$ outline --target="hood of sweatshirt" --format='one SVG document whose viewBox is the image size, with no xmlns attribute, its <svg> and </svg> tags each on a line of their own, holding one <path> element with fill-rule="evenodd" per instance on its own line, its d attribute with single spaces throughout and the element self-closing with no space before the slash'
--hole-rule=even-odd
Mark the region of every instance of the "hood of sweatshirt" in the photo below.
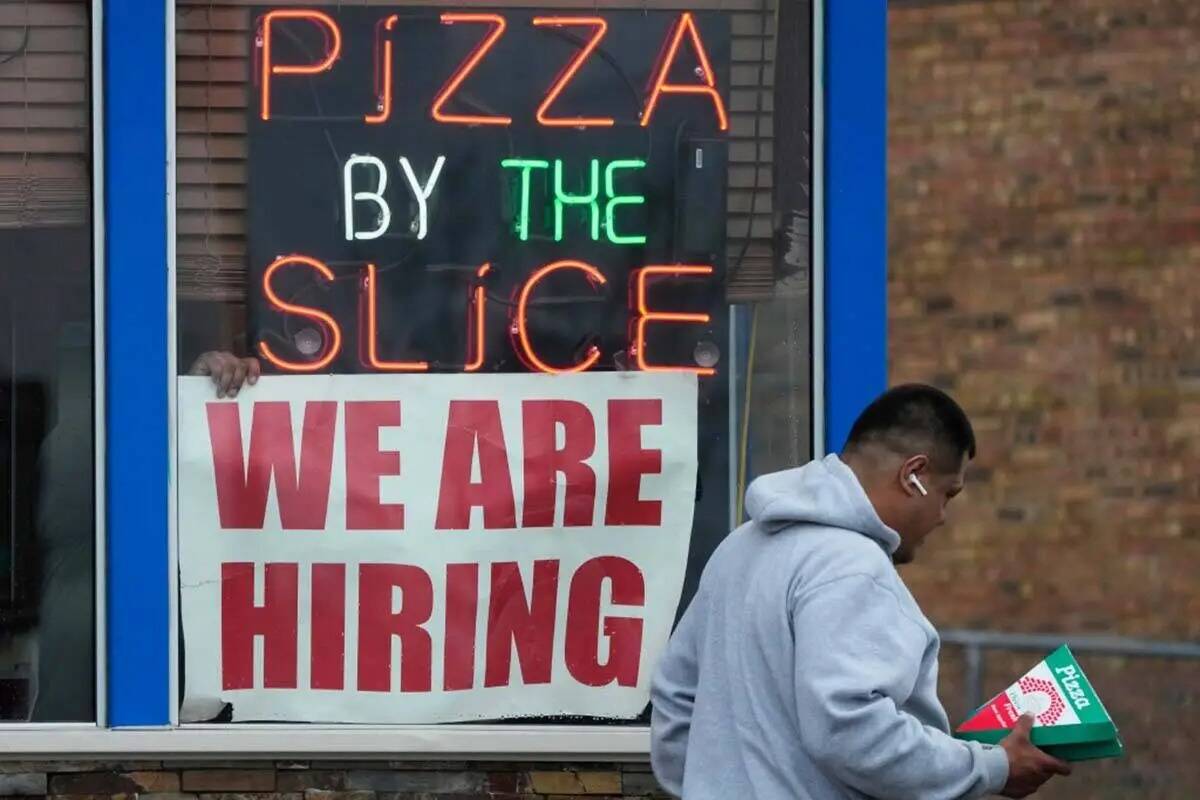
<svg viewBox="0 0 1200 800">
<path fill-rule="evenodd" d="M 865 536 L 877 542 L 890 557 L 900 545 L 900 536 L 881 520 L 853 471 L 837 455 L 831 454 L 804 466 L 765 475 L 752 482 L 746 493 L 746 507 L 749 515 L 765 532 L 774 533 L 798 524 L 812 524 L 846 530 Z"/>
</svg>

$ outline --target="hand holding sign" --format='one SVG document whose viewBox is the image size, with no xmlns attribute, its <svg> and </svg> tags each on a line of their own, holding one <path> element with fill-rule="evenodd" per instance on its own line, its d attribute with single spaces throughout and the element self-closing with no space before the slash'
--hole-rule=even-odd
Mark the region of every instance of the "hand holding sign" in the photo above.
<svg viewBox="0 0 1200 800">
<path fill-rule="evenodd" d="M 255 358 L 239 358 L 228 352 L 210 351 L 201 355 L 194 361 L 187 374 L 191 376 L 210 376 L 217 388 L 217 398 L 236 397 L 241 387 L 247 382 L 251 385 L 256 384 L 261 374 L 260 362 Z"/>
</svg>

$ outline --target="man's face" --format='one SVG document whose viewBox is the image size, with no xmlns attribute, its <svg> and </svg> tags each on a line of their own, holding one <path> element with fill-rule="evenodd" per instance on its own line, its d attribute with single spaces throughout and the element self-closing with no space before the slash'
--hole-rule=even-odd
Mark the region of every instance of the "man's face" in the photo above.
<svg viewBox="0 0 1200 800">
<path fill-rule="evenodd" d="M 901 537 L 901 545 L 893 556 L 894 562 L 898 564 L 910 563 L 915 557 L 917 550 L 931 532 L 945 523 L 947 504 L 963 490 L 967 459 L 963 456 L 957 469 L 951 472 L 938 472 L 930 461 L 914 472 L 907 465 L 901 477 L 909 493 L 905 504 L 904 523 L 897 530 Z M 913 473 L 928 492 L 923 496 L 906 477 Z"/>
</svg>

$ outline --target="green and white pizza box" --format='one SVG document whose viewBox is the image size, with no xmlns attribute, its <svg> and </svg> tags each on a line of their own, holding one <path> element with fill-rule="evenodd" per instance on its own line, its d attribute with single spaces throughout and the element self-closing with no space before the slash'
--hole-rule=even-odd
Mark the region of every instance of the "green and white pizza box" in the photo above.
<svg viewBox="0 0 1200 800">
<path fill-rule="evenodd" d="M 993 744 L 1003 739 L 1022 714 L 1027 712 L 1034 715 L 1034 726 L 1031 735 L 1032 743 L 1054 756 L 1071 761 L 1116 757 L 1123 754 L 1123 747 L 1115 724 L 1068 647 L 1064 644 L 1008 688 L 978 709 L 954 732 L 957 737 Z"/>
</svg>

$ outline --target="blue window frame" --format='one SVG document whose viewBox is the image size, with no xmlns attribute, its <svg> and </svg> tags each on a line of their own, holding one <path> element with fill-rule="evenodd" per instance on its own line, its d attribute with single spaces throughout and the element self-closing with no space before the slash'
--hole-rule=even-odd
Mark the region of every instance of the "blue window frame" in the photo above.
<svg viewBox="0 0 1200 800">
<path fill-rule="evenodd" d="M 167 725 L 170 720 L 170 674 L 169 486 L 168 235 L 167 3 L 142 0 L 108 0 L 103 7 L 103 89 L 105 141 L 106 381 L 107 680 L 107 718 L 111 727 Z"/>
</svg>

